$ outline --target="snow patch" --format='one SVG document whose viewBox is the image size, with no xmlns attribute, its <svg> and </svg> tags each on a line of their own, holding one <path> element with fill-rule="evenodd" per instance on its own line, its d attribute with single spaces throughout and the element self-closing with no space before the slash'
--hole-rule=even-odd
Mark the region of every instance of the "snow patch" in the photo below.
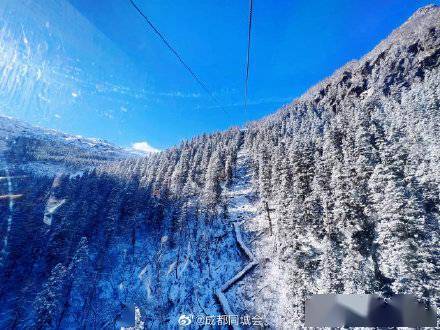
<svg viewBox="0 0 440 330">
<path fill-rule="evenodd" d="M 55 212 L 67 201 L 64 199 L 59 200 L 52 196 L 51 196 L 47 202 L 45 211 L 43 221 L 45 224 L 50 226 L 52 223 L 52 217 Z"/>
</svg>

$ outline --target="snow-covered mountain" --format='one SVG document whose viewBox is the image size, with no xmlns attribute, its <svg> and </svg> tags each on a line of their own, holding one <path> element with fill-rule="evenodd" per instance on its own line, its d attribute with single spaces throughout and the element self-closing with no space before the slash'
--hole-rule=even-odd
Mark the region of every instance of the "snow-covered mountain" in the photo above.
<svg viewBox="0 0 440 330">
<path fill-rule="evenodd" d="M 230 314 L 239 316 L 235 328 L 256 327 L 262 322 L 275 329 L 291 329 L 304 327 L 304 304 L 307 297 L 316 293 L 377 293 L 383 296 L 399 293 L 412 293 L 425 303 L 440 307 L 439 228 L 440 206 L 440 7 L 430 6 L 419 10 L 405 23 L 363 58 L 349 63 L 289 105 L 268 117 L 250 124 L 245 128 L 197 137 L 176 147 L 145 158 L 128 158 L 115 162 L 105 162 L 80 176 L 21 176 L 9 169 L 0 170 L 0 187 L 8 197 L 0 204 L 2 248 L 0 258 L 0 328 L 74 329 L 112 329 L 132 326 L 151 329 L 175 328 L 188 323 L 194 328 L 225 322 L 219 315 Z M 21 148 L 24 159 L 28 154 L 27 148 Z"/>
<path fill-rule="evenodd" d="M 131 157 L 140 156 L 140 154 L 114 146 L 107 142 L 102 140 L 70 135 L 54 130 L 45 129 L 33 126 L 9 117 L 0 116 L 0 151 L 3 155 L 2 159 L 10 166 L 14 166 L 24 171 L 30 171 L 35 174 L 40 175 L 52 176 L 61 173 L 74 173 L 82 170 L 89 169 L 103 163 L 125 159 Z"/>
</svg>

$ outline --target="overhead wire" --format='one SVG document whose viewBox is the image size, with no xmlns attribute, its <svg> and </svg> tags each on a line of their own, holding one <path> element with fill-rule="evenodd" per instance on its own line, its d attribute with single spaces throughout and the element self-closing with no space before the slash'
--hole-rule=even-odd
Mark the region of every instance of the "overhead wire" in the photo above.
<svg viewBox="0 0 440 330">
<path fill-rule="evenodd" d="M 246 62 L 246 67 L 245 88 L 245 94 L 244 101 L 245 109 L 247 109 L 248 103 L 248 85 L 249 81 L 250 61 L 250 55 L 252 30 L 253 14 L 253 0 L 250 0 L 249 10 L 248 29 L 247 49 Z"/>
<path fill-rule="evenodd" d="M 216 103 L 220 106 L 220 104 L 206 84 L 203 82 L 191 67 L 191 66 L 186 63 L 182 57 L 178 52 L 168 41 L 165 37 L 159 30 L 151 21 L 148 17 L 136 4 L 133 0 L 128 0 L 135 9 L 148 24 L 159 38 L 174 55 L 176 56 L 179 61 L 199 85 L 212 99 Z"/>
</svg>

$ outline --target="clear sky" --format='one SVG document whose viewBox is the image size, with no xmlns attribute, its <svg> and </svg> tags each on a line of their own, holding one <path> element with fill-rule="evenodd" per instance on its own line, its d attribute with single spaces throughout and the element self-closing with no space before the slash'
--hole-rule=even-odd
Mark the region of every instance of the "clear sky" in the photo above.
<svg viewBox="0 0 440 330">
<path fill-rule="evenodd" d="M 101 138 L 125 147 L 137 142 L 145 141 L 155 147 L 162 149 L 202 133 L 220 130 L 272 113 L 350 60 L 361 57 L 403 22 L 418 8 L 437 1 L 372 0 L 366 1 L 254 0 L 254 21 L 249 88 L 249 108 L 245 111 L 243 105 L 245 61 L 249 2 L 240 0 L 136 0 L 138 4 L 213 92 L 221 105 L 220 107 L 200 88 L 130 5 L 128 0 L 46 0 L 42 6 L 35 0 L 32 8 L 26 0 L 6 0 L 0 7 L 1 25 L 0 45 L 5 53 L 0 60 L 0 113 L 24 119 L 38 125 L 57 129 L 70 133 Z M 11 57 L 17 69 L 10 70 Z"/>
</svg>

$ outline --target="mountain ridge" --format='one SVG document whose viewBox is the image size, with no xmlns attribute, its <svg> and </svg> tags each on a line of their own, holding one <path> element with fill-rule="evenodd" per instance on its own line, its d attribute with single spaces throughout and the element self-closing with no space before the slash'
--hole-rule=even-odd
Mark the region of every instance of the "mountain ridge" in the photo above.
<svg viewBox="0 0 440 330">
<path fill-rule="evenodd" d="M 127 158 L 145 156 L 135 152 L 115 146 L 106 141 L 93 138 L 86 138 L 76 135 L 71 135 L 55 130 L 38 127 L 26 123 L 9 117 L 0 116 L 0 150 L 5 154 L 9 165 L 13 165 L 19 167 L 26 172 L 27 170 L 39 175 L 56 176 L 59 172 L 74 173 L 82 170 L 91 169 L 97 165 L 105 162 L 121 160 Z M 26 150 L 27 155 L 23 155 L 19 150 Z"/>
<path fill-rule="evenodd" d="M 434 33 L 438 36 L 439 30 L 438 26 L 440 11 L 440 6 L 436 5 L 429 5 L 419 9 L 407 20 L 399 27 L 393 30 L 388 37 L 384 39 L 368 53 L 356 60 L 352 60 L 336 70 L 330 75 L 311 87 L 299 97 L 295 99 L 289 104 L 274 113 L 263 118 L 255 121 L 256 122 L 277 116 L 278 113 L 281 113 L 301 102 L 314 102 L 318 107 L 324 96 L 328 93 L 328 89 L 335 89 L 337 84 L 349 82 L 354 72 L 364 70 L 368 72 L 372 70 L 376 64 L 383 60 L 386 56 L 387 51 L 402 47 L 407 47 L 415 45 L 417 40 L 424 39 L 423 33 Z M 355 97 L 359 97 L 366 89 L 362 82 L 356 81 L 353 88 L 357 88 Z M 439 55 L 437 50 L 437 54 L 431 54 L 435 56 L 435 66 L 439 66 Z M 433 40 L 437 43 L 430 46 L 438 47 L 438 37 L 433 36 Z M 373 67 L 369 65 L 373 62 Z M 346 77 L 348 73 L 351 77 Z M 429 25 L 428 29 L 425 27 Z"/>
</svg>

